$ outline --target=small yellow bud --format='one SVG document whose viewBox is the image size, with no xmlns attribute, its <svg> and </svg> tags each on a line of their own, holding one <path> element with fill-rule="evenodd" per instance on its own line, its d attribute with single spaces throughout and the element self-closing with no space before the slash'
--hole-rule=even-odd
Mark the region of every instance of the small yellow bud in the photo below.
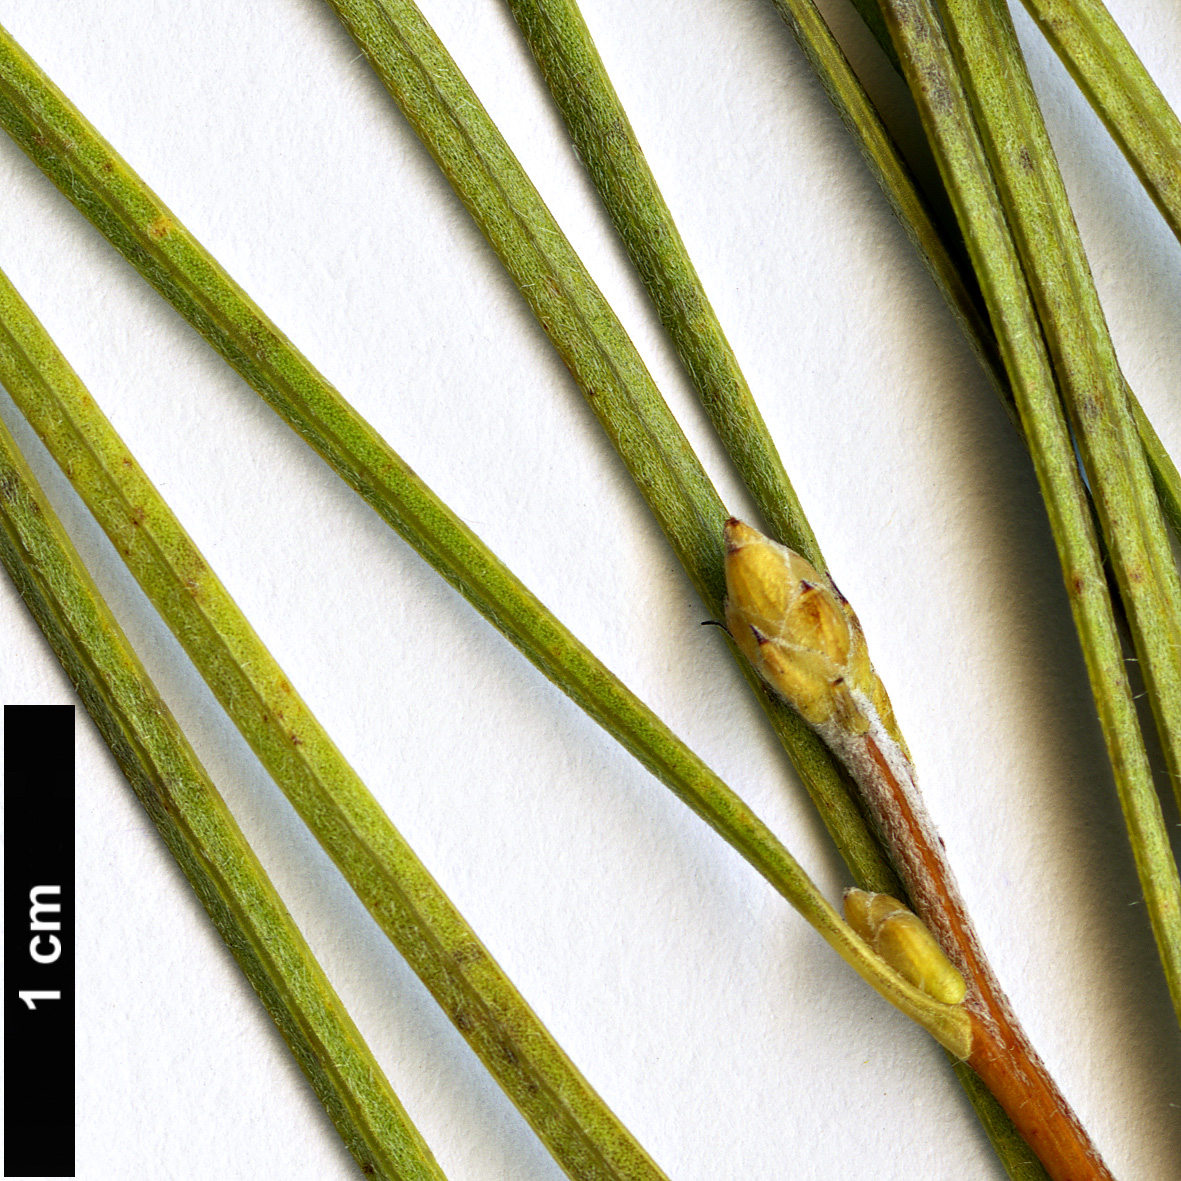
<svg viewBox="0 0 1181 1181">
<path fill-rule="evenodd" d="M 872 705 L 888 732 L 901 743 L 888 697 L 871 664 L 862 630 L 852 609 L 833 584 L 801 556 L 733 517 L 725 525 L 726 626 L 732 638 L 760 675 L 812 725 L 821 726 L 833 721 L 852 734 L 862 734 L 870 727 L 865 709 Z"/>
<path fill-rule="evenodd" d="M 961 1003 L 966 995 L 966 985 L 963 977 L 950 961 L 921 919 L 900 902 L 888 895 L 848 889 L 844 898 L 846 918 L 849 924 L 873 949 L 888 964 L 907 980 L 936 1000 L 952 1006 Z"/>
<path fill-rule="evenodd" d="M 809 722 L 821 726 L 839 712 L 852 729 L 862 733 L 869 724 L 849 697 L 845 682 L 850 673 L 861 673 L 869 664 L 855 620 L 808 560 L 733 518 L 725 525 L 726 623 L 731 636 L 761 676 Z"/>
</svg>

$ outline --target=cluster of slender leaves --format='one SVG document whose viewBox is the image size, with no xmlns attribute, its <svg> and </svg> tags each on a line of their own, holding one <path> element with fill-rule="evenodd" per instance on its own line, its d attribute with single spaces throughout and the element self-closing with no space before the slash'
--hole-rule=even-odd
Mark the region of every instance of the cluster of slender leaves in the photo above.
<svg viewBox="0 0 1181 1181">
<path fill-rule="evenodd" d="M 1042 487 L 1167 982 L 1181 1012 L 1181 891 L 1125 666 L 1122 627 L 1135 647 L 1169 775 L 1181 784 L 1181 592 L 1163 521 L 1181 519 L 1178 474 L 1119 371 L 1006 10 L 998 3 L 865 3 L 866 17 L 910 84 L 946 189 L 923 195 L 817 10 L 805 0 L 776 0 L 1026 439 Z M 0 323 L 0 376 L 246 738 L 372 913 L 571 1177 L 662 1177 L 662 1172 L 574 1068 L 341 756 L 15 291 L 5 284 Z M 901 980 L 848 928 L 778 840 L 747 806 L 553 617 L 297 351 L 153 193 L 9 39 L 0 76 L 0 122 L 41 169 L 243 377 L 368 503 L 524 654 L 741 853 L 868 981 L 951 1050 L 966 1090 L 1014 1179 L 1047 1175 L 974 1071 L 962 1016 Z M 19 458 L 10 448 L 3 462 L 5 562 L 162 832 L 259 991 L 365 1172 L 397 1178 L 442 1175 L 375 1067 L 359 1071 L 348 1055 L 367 1053 L 325 980 L 311 989 L 283 984 L 284 962 L 303 963 L 301 979 L 321 980 L 306 945 L 266 916 L 281 906 L 113 623 Z M 722 617 L 722 502 L 620 323 L 444 48 L 413 5 L 386 0 L 329 0 L 515 280 L 612 441 L 711 616 Z M 620 236 L 769 531 L 825 569 L 815 536 L 573 2 L 514 0 L 511 4 Z M 1170 222 L 1176 226 L 1177 122 L 1097 3 L 1068 26 L 1052 5 L 1031 4 Z M 858 885 L 902 896 L 904 889 L 847 773 L 805 724 L 743 668 Z M 192 809 L 214 815 L 243 870 L 227 871 L 199 847 L 209 826 Z M 193 802 L 157 802 L 179 777 L 198 784 Z M 166 737 L 138 738 L 146 719 L 164 718 Z M 954 210 L 959 228 L 931 214 L 932 198 Z M 354 1094 L 368 1079 L 386 1098 Z"/>
</svg>

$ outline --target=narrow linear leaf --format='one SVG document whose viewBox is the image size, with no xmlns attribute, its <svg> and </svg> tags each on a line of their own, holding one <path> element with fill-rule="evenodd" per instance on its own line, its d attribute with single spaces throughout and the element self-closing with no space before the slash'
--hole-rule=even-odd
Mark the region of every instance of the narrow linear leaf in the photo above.
<svg viewBox="0 0 1181 1181">
<path fill-rule="evenodd" d="M 879 0 L 851 0 L 852 4 L 892 65 L 901 76 L 903 70 L 890 34 Z"/>
<path fill-rule="evenodd" d="M 1057 165 L 1008 12 L 1001 0 L 967 3 L 941 0 L 952 48 L 958 60 L 1041 323 L 1078 445 L 1132 634 L 1177 800 L 1181 803 L 1181 585 L 1152 477 L 1126 395 L 1123 379 Z"/>
<path fill-rule="evenodd" d="M 537 61 L 582 160 L 696 388 L 714 426 L 774 536 L 806 557 L 822 574 L 826 569 L 818 544 L 746 380 L 705 291 L 578 8 L 572 0 L 509 0 L 509 5 Z"/>
<path fill-rule="evenodd" d="M 583 1181 L 662 1181 L 664 1174 L 581 1076 L 396 829 L 304 703 L 59 351 L 7 280 L 0 275 L 0 378 L 245 738 L 373 916 L 568 1174 Z"/>
<path fill-rule="evenodd" d="M 306 706 L 56 347 L 7 281 L 0 279 L 0 378 L 243 735 L 375 918 L 571 1178 L 605 1181 L 660 1179 L 663 1174 L 577 1071 L 415 855 Z M 961 1058 L 969 1052 L 970 1034 L 963 1011 L 934 1000 L 889 968 L 845 923 L 780 842 L 743 802 L 565 629 L 459 521 L 390 454 L 425 541 L 463 557 L 463 569 L 530 644 L 528 653 L 544 671 L 554 670 L 579 686 L 582 705 L 680 797 L 737 848 L 868 983 Z"/>
<path fill-rule="evenodd" d="M 947 229 L 933 216 L 928 203 L 900 151 L 812 0 L 771 0 L 791 30 L 861 152 L 871 172 L 911 240 L 1015 426 L 1024 433 L 1003 360 L 976 276 L 961 265 L 962 248 L 947 241 Z M 1181 477 L 1135 396 L 1124 384 L 1163 510 L 1175 532 L 1181 538 Z M 856 0 L 855 6 L 901 73 L 896 54 L 876 0 Z"/>
<path fill-rule="evenodd" d="M 963 272 L 911 170 L 813 0 L 771 0 L 790 30 L 858 147 L 870 171 L 899 220 L 1002 401 L 1016 422 L 1011 390 L 993 330 L 974 275 Z M 877 14 L 876 28 L 892 56 L 896 57 L 876 0 L 859 0 L 857 7 L 868 23 L 868 12 Z"/>
<path fill-rule="evenodd" d="M 77 689 L 86 708 L 199 899 L 267 1009 L 363 1173 L 390 1181 L 446 1181 L 430 1150 L 410 1120 L 220 796 L 129 645 L 4 426 L 0 422 L 0 558 Z"/>
<path fill-rule="evenodd" d="M 568 0 L 511 0 L 511 7 L 523 29 L 599 192 L 715 420 L 745 417 L 746 407 L 728 391 L 719 394 L 719 371 L 728 373 L 735 365 L 678 236 L 576 7 Z M 905 225 L 927 216 L 905 168 L 893 167 L 894 177 L 881 176 L 899 159 L 823 21 L 811 4 L 777 5 L 813 61 L 846 120 L 870 131 L 861 137 L 869 160 L 890 192 L 914 197 L 898 203 Z M 929 255 L 928 264 L 939 277 L 953 307 L 963 308 L 970 337 L 980 342 L 986 364 L 996 372 L 1001 368 L 986 316 L 977 312 L 968 285 L 957 282 L 958 273 L 929 217 L 914 236 Z M 749 457 L 735 447 L 731 433 L 732 458 L 751 483 Z M 905 880 L 924 897 L 936 892 L 929 881 L 920 886 L 909 870 Z M 960 909 L 952 891 L 948 896 L 949 914 Z M 926 857 L 915 860 L 914 866 L 929 864 Z M 884 832 L 895 827 L 883 822 Z"/>
<path fill-rule="evenodd" d="M 723 593 L 721 534 L 727 511 L 621 325 L 486 111 L 417 7 L 408 0 L 328 0 L 500 258 L 596 414 L 714 619 L 720 618 Z M 898 890 L 898 880 L 855 802 L 846 773 L 798 717 L 765 692 L 744 666 L 757 695 L 856 881 L 873 890 Z"/>
<path fill-rule="evenodd" d="M 116 241 L 127 238 L 127 222 L 140 227 L 130 249 L 120 246 L 164 290 L 168 290 L 179 307 L 195 302 L 178 279 L 198 274 L 205 282 L 213 272 L 220 281 L 216 285 L 219 296 L 227 300 L 244 323 L 233 322 L 229 332 L 203 315 L 193 317 L 244 374 L 279 407 L 288 405 L 293 383 L 285 387 L 272 380 L 259 380 L 264 376 L 254 359 L 265 353 L 264 344 L 274 345 L 278 333 L 245 298 L 209 257 L 158 203 L 146 188 L 68 105 L 60 94 L 52 91 L 43 76 L 13 46 L 8 55 L 17 84 L 6 87 L 0 81 L 0 97 L 7 92 L 17 101 L 10 106 L 11 118 L 5 118 L 4 105 L 0 102 L 0 119 L 5 119 L 11 133 L 56 181 L 66 194 L 83 208 Z M 284 342 L 285 348 L 277 350 L 271 372 L 284 368 L 286 376 L 295 370 L 302 379 L 296 388 L 305 405 L 314 400 L 320 413 L 330 412 L 335 425 L 352 413 L 333 390 Z M 732 824 L 728 810 L 742 806 L 740 800 L 731 805 L 729 795 L 712 799 L 709 791 L 703 791 L 689 776 L 691 790 L 686 793 L 684 780 L 664 780 L 703 815 L 743 853 L 751 858 L 750 833 L 739 831 L 741 827 Z M 393 466 L 401 463 L 372 433 L 363 429 L 361 436 L 353 435 L 371 452 L 377 447 L 383 460 L 382 475 L 391 476 Z M 833 765 L 827 750 L 807 729 L 802 720 L 784 704 L 777 703 L 778 710 L 787 723 L 809 739 L 814 749 L 822 753 L 829 766 Z M 432 60 L 430 71 L 419 69 L 416 76 L 434 94 L 441 76 L 445 76 L 449 60 Z M 1011 1048 L 1020 1049 L 1024 1043 L 1007 1016 L 1013 1037 L 1000 1053 L 990 1059 L 993 1074 L 1006 1071 L 1008 1063 L 1004 1061 Z M 433 542 L 444 534 L 437 529 L 429 532 L 430 545 L 424 544 L 424 531 L 411 529 L 407 535 L 417 539 L 427 556 L 439 553 Z M 101 209 L 96 209 L 95 190 L 110 191 L 115 173 L 119 174 L 119 201 L 103 202 Z M 631 726 L 615 732 L 628 747 L 643 758 L 634 740 L 638 727 Z M 858 970 L 880 975 L 882 962 L 870 953 L 870 962 L 859 963 Z M 300 412 L 297 424 L 305 434 L 315 433 L 310 414 Z M 30 125 L 26 112 L 27 98 L 34 94 L 38 117 L 35 125 Z M 822 934 L 831 918 L 823 905 L 811 915 L 821 926 Z M 622 409 L 624 423 L 634 423 L 636 403 L 630 399 Z M 141 256 L 145 239 L 163 244 L 161 248 L 148 258 Z M 84 169 L 71 168 L 70 159 L 78 157 L 88 160 L 89 166 Z M 456 151 L 468 139 L 452 135 L 447 142 Z M 488 612 L 507 634 L 512 634 L 504 617 Z M 1018 1094 L 1009 1096 L 1009 1101 L 1023 1105 L 1027 1095 L 1018 1087 Z M 118 215 L 125 206 L 136 207 L 136 216 L 130 219 Z M 254 347 L 244 351 L 234 338 L 236 334 L 239 341 L 244 334 Z M 462 107 L 465 116 L 479 107 L 472 95 L 469 105 Z M 384 30 L 400 47 L 399 31 L 395 28 Z M 942 1020 L 943 1013 L 930 1014 L 927 1028 L 934 1028 L 932 1021 Z M 387 513 L 391 505 L 384 496 L 377 503 Z M 423 510 L 421 485 L 416 485 L 418 507 Z M 342 450 L 321 445 L 322 453 L 337 454 Z M 175 260 L 178 254 L 183 264 L 161 265 L 164 259 Z M 600 408 L 604 400 L 597 389 L 593 404 Z M 369 464 L 366 474 L 371 481 L 377 464 Z M 788 885 L 793 890 L 797 887 L 785 877 L 776 886 Z M 53 112 L 53 119 L 41 117 L 39 112 L 49 109 Z M 774 863 L 780 853 L 772 848 L 768 861 Z M 69 135 L 62 135 L 58 129 L 63 123 L 68 125 Z M 495 192 L 495 188 L 481 189 L 481 198 Z M 651 482 L 638 476 L 640 487 L 649 487 Z M 838 940 L 834 945 L 845 955 L 847 950 Z M 474 588 L 468 583 L 469 598 L 475 600 Z M 932 1003 L 921 999 L 915 1013 L 922 1012 L 922 1004 Z M 50 148 L 48 134 L 52 130 L 56 135 Z M 694 514 L 689 513 L 682 520 L 691 524 Z M 346 473 L 357 469 L 355 465 L 344 465 Z M 563 685 L 574 685 L 574 678 L 567 677 Z M 939 850 L 932 849 L 933 857 L 941 861 Z M 855 818 L 864 829 L 864 823 L 858 811 Z M 659 767 L 648 761 L 649 766 L 660 775 Z M 386 516 L 392 523 L 405 518 Z M 446 523 L 453 528 L 458 523 L 452 518 Z M 759 864 L 760 870 L 767 874 L 767 865 Z M 882 979 L 880 986 L 884 991 L 888 982 Z M 165 219 L 161 223 L 144 215 Z M 756 856 L 764 858 L 764 850 L 758 850 Z M 1021 1067 L 1014 1077 L 1025 1075 Z M 663 406 L 657 395 L 654 405 Z M 699 587 L 703 594 L 708 594 L 708 588 Z M 832 926 L 833 936 L 841 928 Z M 459 78 L 451 63 L 448 68 Z M 487 573 L 486 562 L 480 573 Z M 1026 1053 L 1027 1065 L 1033 1061 Z M 432 38 L 431 44 L 442 50 Z M 779 872 L 773 864 L 770 872 Z M 496 134 L 489 121 L 486 125 Z M 605 716 L 592 711 L 592 716 Z M 1076 1126 L 1075 1135 L 1082 1136 Z"/>
<path fill-rule="evenodd" d="M 1181 475 L 1139 403 L 1129 391 L 1129 406 L 1134 417 L 1160 502 L 1161 508 L 1173 530 L 1174 536 L 1181 540 Z"/>
<path fill-rule="evenodd" d="M 1131 831 L 1161 834 L 1164 830 L 1125 669 L 1090 510 L 1037 317 L 965 93 L 933 5 L 924 0 L 890 0 L 884 6 L 890 30 L 970 250 L 999 338 L 1046 505 L 1117 785 Z M 1171 990 L 1177 998 L 1176 917 L 1176 868 L 1150 837 L 1132 843 Z M 1093 1161 L 1075 1162 L 1068 1156 L 1060 1164 L 1068 1176 L 1070 1168 L 1093 1169 Z"/>
<path fill-rule="evenodd" d="M 920 818 L 903 833 L 876 804 L 881 797 L 863 790 L 862 797 L 889 843 L 893 857 L 927 921 L 946 938 L 953 935 L 972 966 L 982 1013 L 987 1015 L 978 1031 L 991 1046 L 976 1056 L 981 1066 L 987 1061 L 993 1074 L 1008 1072 L 1004 1090 L 996 1092 L 1011 1113 L 1031 1107 L 1054 1119 L 1063 1144 L 1079 1159 L 1095 1156 L 1087 1139 L 1019 1027 L 973 935 L 940 846 L 929 825 Z M 445 69 L 449 87 L 463 80 L 412 4 L 330 0 L 351 30 L 493 244 L 545 326 L 549 323 L 535 286 L 526 272 L 517 277 L 519 243 L 497 244 L 506 237 L 503 218 L 483 223 L 478 210 L 492 188 L 478 176 L 476 185 L 454 165 L 453 157 L 432 142 L 439 133 L 438 111 L 423 112 L 403 85 L 409 64 L 421 54 L 434 87 Z M 667 409 L 659 398 L 631 398 L 627 407 L 602 396 L 599 389 L 580 377 L 583 390 L 593 394 L 592 403 L 640 487 L 647 487 L 630 440 L 618 430 L 627 408 L 642 413 L 661 449 L 681 440 L 680 433 L 662 428 Z M 487 116 L 475 121 L 471 113 L 477 109 L 473 95 L 470 104 L 453 108 L 452 119 L 467 126 L 466 142 L 477 145 L 495 142 L 496 164 L 512 158 Z M 548 241 L 548 223 L 539 219 L 539 210 L 530 208 L 523 223 L 533 236 Z M 903 810 L 917 817 L 917 797 L 897 780 Z M 522 176 L 518 167 L 510 173 L 492 174 L 501 193 Z M 667 503 L 648 496 L 667 534 L 674 536 L 666 521 Z M 1025 1131 L 1027 1140 L 1038 1127 L 1026 1114 Z M 478 150 L 469 162 L 474 173 L 483 158 Z M 683 563 L 693 560 L 692 550 L 677 550 Z M 551 331 L 560 352 L 565 338 Z M 352 23 L 359 12 L 365 16 L 363 26 Z M 921 877 L 909 873 L 916 865 L 924 868 Z M 925 886 L 938 880 L 940 889 L 927 891 Z"/>
<path fill-rule="evenodd" d="M 510 0 L 510 5 L 603 202 L 731 458 L 777 538 L 808 559 L 821 575 L 826 571 L 817 544 L 761 416 L 577 6 L 574 0 Z M 818 11 L 810 2 L 776 2 L 816 69 L 847 125 L 857 134 L 868 161 L 886 192 L 897 195 L 897 213 L 926 259 L 952 307 L 971 322 L 964 325 L 969 338 L 992 350 L 982 360 L 988 372 L 1004 374 L 986 316 L 978 311 L 978 296 L 966 290 L 912 181 L 874 110 Z M 978 1076 L 968 1068 L 958 1075 L 1013 1181 L 1036 1181 L 1047 1176 L 1034 1155 Z"/>
<path fill-rule="evenodd" d="M 465 542 L 453 553 L 433 539 L 420 512 L 421 486 L 410 470 L 294 347 L 5 32 L 0 32 L 0 124 L 54 183 L 170 303 L 241 375 L 371 506 L 503 632 L 582 705 L 578 692 L 550 661 L 544 636 L 536 644 L 518 630 L 513 618 L 480 585 L 481 560 L 466 566 Z M 826 749 L 793 712 L 760 688 L 759 697 L 856 881 L 869 890 L 898 891 L 900 884 L 853 798 L 848 778 Z M 686 498 L 663 455 L 634 473 L 640 488 L 679 534 L 696 535 L 694 579 L 711 613 L 721 617 L 721 528 L 726 514 L 687 445 L 673 466 L 697 468 L 693 483 L 707 503 Z M 638 435 L 640 453 L 653 454 L 653 439 L 628 402 L 621 411 L 622 430 Z M 431 97 L 438 77 L 459 73 L 444 61 L 433 71 L 416 71 L 417 90 Z M 458 109 L 491 123 L 466 85 Z M 561 282 L 544 268 L 530 290 L 562 291 Z M 468 142 L 456 129 L 450 142 L 457 152 Z M 511 206 L 497 214 L 500 223 L 515 219 Z M 558 307 L 549 319 L 578 316 Z M 590 402 L 597 410 L 604 398 L 596 394 Z M 716 529 L 716 548 L 706 544 Z M 604 375 L 603 394 L 611 389 Z M 758 679 L 744 667 L 753 685 Z"/>
<path fill-rule="evenodd" d="M 1181 240 L 1181 123 L 1101 0 L 1021 0 L 1063 62 L 1129 162 L 1175 235 Z"/>
<path fill-rule="evenodd" d="M 827 65 L 815 48 L 815 37 L 810 43 L 800 40 L 879 181 L 993 381 L 993 385 L 1025 435 L 986 309 L 965 316 L 955 292 L 966 298 L 974 289 L 954 278 L 958 267 L 953 253 L 938 246 L 940 230 L 924 212 L 923 202 L 891 139 L 881 128 L 867 98 L 860 107 L 839 100 L 838 94 L 848 87 L 857 95 L 861 89 L 842 59 L 830 58 Z M 1147 770 L 1147 758 L 1140 749 L 1130 764 L 1120 754 L 1122 742 L 1134 739 L 1137 747 L 1143 746 L 1138 731 L 1124 725 L 1124 740 L 1109 748 L 1116 771 L 1116 783 L 1162 963 L 1176 1007 L 1181 974 L 1181 928 L 1178 924 L 1178 890 L 1176 869 L 1160 810 Z M 1133 393 L 1124 386 L 1161 505 L 1177 536 L 1181 538 L 1181 478 Z M 1121 675 L 1105 689 L 1094 680 L 1105 663 L 1101 651 L 1087 655 L 1101 717 L 1111 709 L 1111 701 L 1102 700 L 1104 694 L 1117 696 L 1126 719 L 1134 717 L 1125 678 Z M 1107 667 L 1115 671 L 1116 638 L 1111 634 L 1106 643 Z M 847 72 L 833 80 L 827 72 L 834 60 Z M 797 17 L 791 22 L 799 38 L 809 26 Z M 866 0 L 857 7 L 876 9 L 876 0 Z M 956 147 L 945 142 L 943 150 L 955 157 Z M 1009 1154 L 998 1148 L 1012 1173 Z M 776 0 L 783 13 L 788 0 Z M 1089 643 L 1086 632 L 1081 633 L 1085 649 Z M 793 0 L 793 10 L 806 7 Z"/>
<path fill-rule="evenodd" d="M 953 293 L 970 294 L 969 284 L 955 281 L 956 264 L 953 253 L 938 246 L 940 231 L 930 218 L 913 216 L 912 209 L 923 210 L 922 201 L 892 141 L 876 121 L 876 114 L 863 96 L 867 108 L 844 104 L 834 97 L 848 127 L 857 138 L 875 174 L 940 287 L 1023 435 L 1024 430 L 986 309 L 965 316 Z M 1172 995 L 1178 995 L 1178 945 L 1176 873 L 1160 811 L 1144 771 L 1147 756 L 1139 755 L 1130 767 L 1121 762 L 1118 747 L 1110 748 L 1117 775 L 1118 788 L 1146 897 L 1152 898 L 1149 910 Z M 1181 538 L 1181 477 L 1131 390 L 1123 385 L 1162 508 L 1177 535 Z M 1101 715 L 1111 706 L 1099 700 L 1104 692 L 1124 698 L 1123 710 L 1131 716 L 1129 692 L 1122 676 L 1106 690 L 1095 684 L 1092 668 L 1093 685 Z M 941 149 L 951 161 L 965 157 L 966 149 L 956 143 L 958 131 L 949 124 L 937 132 L 945 137 Z M 830 94 L 851 86 L 855 94 L 861 89 L 851 73 L 837 76 L 838 85 L 822 74 Z M 823 68 L 819 54 L 803 45 L 818 72 Z M 995 280 L 989 297 L 999 299 L 1002 286 Z M 939 96 L 941 82 L 931 82 L 931 93 Z M 928 128 L 935 126 L 933 116 L 927 115 Z M 788 0 L 775 0 L 782 11 Z M 1104 663 L 1096 653 L 1097 668 Z M 802 21 L 792 27 L 807 28 Z M 1024 330 L 1033 331 L 1032 322 Z"/>
</svg>

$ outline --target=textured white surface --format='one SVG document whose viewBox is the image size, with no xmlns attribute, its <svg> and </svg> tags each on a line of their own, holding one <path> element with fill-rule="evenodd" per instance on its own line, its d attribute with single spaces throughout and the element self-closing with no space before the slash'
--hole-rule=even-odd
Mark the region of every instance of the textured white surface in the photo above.
<svg viewBox="0 0 1181 1181">
<path fill-rule="evenodd" d="M 326 727 L 559 1040 L 673 1179 L 999 1178 L 1003 1175 L 937 1048 L 867 990 L 754 873 L 504 642 L 304 447 L 6 140 L 0 144 L 0 263 L 42 319 Z M 858 610 L 985 945 L 1031 1035 L 1119 1177 L 1166 1178 L 1181 1155 L 1181 1054 L 1105 764 L 1051 543 L 1027 459 L 936 293 L 793 42 L 764 0 L 585 0 L 584 13 L 841 584 Z M 169 6 L 148 0 L 3 0 L 0 20 L 307 355 L 556 613 L 769 820 L 832 898 L 846 882 L 841 865 L 626 473 L 494 256 L 327 7 L 313 0 Z M 78 1177 L 83 1178 L 353 1178 L 356 1168 L 84 716 L 78 720 Z M 557 1168 L 356 902 L 232 728 L 3 395 L 0 399 L 109 599 L 452 1181 L 557 1179 Z M 1181 251 L 1053 57 L 1020 20 L 1126 371 L 1174 456 L 1181 452 Z M 576 159 L 511 19 L 497 0 L 429 1 L 424 8 L 624 321 L 733 511 L 749 512 Z M 0 584 L 0 701 L 72 701 L 71 691 L 6 580 Z M 1173 104 L 1181 104 L 1181 17 L 1170 3 L 1111 5 Z"/>
</svg>

